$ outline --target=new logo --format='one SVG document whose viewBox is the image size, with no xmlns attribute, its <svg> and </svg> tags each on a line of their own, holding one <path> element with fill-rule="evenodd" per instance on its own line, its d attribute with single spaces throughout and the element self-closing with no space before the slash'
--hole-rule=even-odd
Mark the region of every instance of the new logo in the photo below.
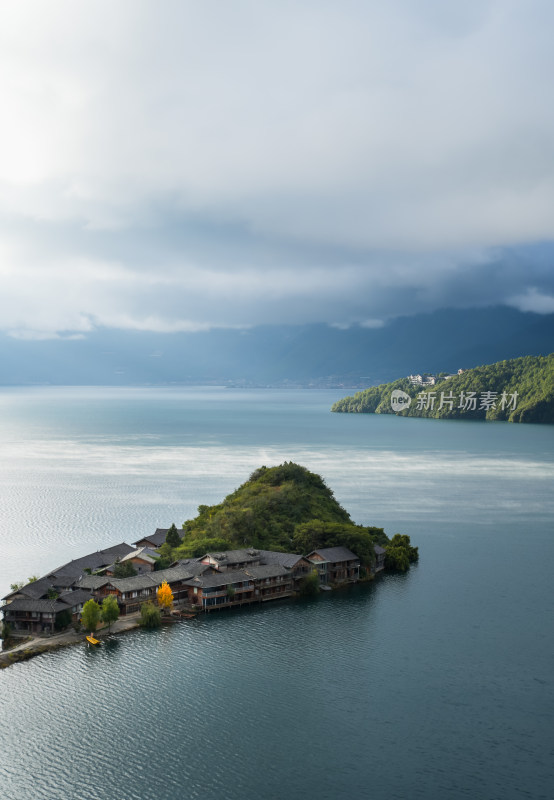
<svg viewBox="0 0 554 800">
<path fill-rule="evenodd" d="M 406 409 L 410 406 L 412 398 L 406 393 L 401 390 L 397 389 L 391 393 L 391 404 L 393 411 L 400 412 Z"/>
</svg>

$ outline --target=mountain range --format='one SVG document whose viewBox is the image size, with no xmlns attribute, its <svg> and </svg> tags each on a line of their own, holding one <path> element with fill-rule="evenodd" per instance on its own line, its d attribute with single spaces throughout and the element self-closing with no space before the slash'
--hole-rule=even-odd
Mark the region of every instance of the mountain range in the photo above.
<svg viewBox="0 0 554 800">
<path fill-rule="evenodd" d="M 453 371 L 526 355 L 546 355 L 554 350 L 554 314 L 541 315 L 503 307 L 478 309 L 445 309 L 431 313 L 396 318 L 378 327 L 336 327 L 325 324 L 294 326 L 261 326 L 241 330 L 219 329 L 190 333 L 159 333 L 105 329 L 97 329 L 80 338 L 22 339 L 0 334 L 0 385 L 146 385 L 221 383 L 235 385 L 308 385 L 362 387 L 386 382 L 411 373 Z"/>
</svg>

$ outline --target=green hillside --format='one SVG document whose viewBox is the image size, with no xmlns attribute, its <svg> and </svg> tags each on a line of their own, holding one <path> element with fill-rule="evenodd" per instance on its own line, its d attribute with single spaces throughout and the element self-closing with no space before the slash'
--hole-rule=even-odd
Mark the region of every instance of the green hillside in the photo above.
<svg viewBox="0 0 554 800">
<path fill-rule="evenodd" d="M 286 462 L 280 466 L 257 469 L 248 480 L 219 504 L 212 506 L 199 506 L 197 517 L 184 523 L 183 543 L 172 552 L 174 557 L 197 557 L 208 551 L 242 548 L 246 546 L 306 554 L 315 548 L 342 545 L 351 548 L 365 565 L 370 565 L 374 557 L 373 545 L 377 543 L 385 546 L 390 542 L 383 529 L 355 525 L 348 513 L 337 501 L 321 477 L 292 462 Z"/>
<path fill-rule="evenodd" d="M 406 378 L 361 391 L 350 397 L 345 397 L 334 404 L 331 410 L 335 412 L 358 413 L 400 414 L 410 416 L 441 418 L 501 420 L 513 422 L 554 423 L 554 353 L 547 356 L 528 356 L 477 367 L 445 380 L 439 380 L 435 386 L 415 386 Z M 396 413 L 391 406 L 391 395 L 394 389 L 403 391 L 412 398 L 410 407 Z"/>
</svg>

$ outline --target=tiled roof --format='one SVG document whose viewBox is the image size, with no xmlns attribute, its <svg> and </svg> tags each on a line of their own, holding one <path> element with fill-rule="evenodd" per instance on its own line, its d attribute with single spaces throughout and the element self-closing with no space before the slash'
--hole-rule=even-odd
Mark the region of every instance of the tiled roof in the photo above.
<svg viewBox="0 0 554 800">
<path fill-rule="evenodd" d="M 56 575 L 60 574 L 65 579 L 69 576 L 73 576 L 78 579 L 87 569 L 96 570 L 111 565 L 115 560 L 119 559 L 136 549 L 125 543 L 121 543 L 108 548 L 97 551 L 77 559 L 72 560 L 49 572 L 47 577 L 50 577 L 54 581 Z"/>
<path fill-rule="evenodd" d="M 187 582 L 190 585 L 206 588 L 210 588 L 219 586 L 224 587 L 234 583 L 245 582 L 251 582 L 252 578 L 243 570 L 238 570 L 232 571 L 228 570 L 221 573 L 213 573 L 202 576 L 198 576 Z"/>
<path fill-rule="evenodd" d="M 149 577 L 153 580 L 155 579 L 158 584 L 165 580 L 169 583 L 175 581 L 188 579 L 194 574 L 189 565 L 176 565 L 178 566 L 168 568 L 164 570 L 160 570 L 149 573 Z"/>
<path fill-rule="evenodd" d="M 151 564 L 156 562 L 155 561 L 159 558 L 159 554 L 155 551 L 145 546 L 132 551 L 120 559 L 121 563 L 122 562 L 135 558 L 139 558 Z"/>
<path fill-rule="evenodd" d="M 84 589 L 79 589 L 77 590 L 63 593 L 56 599 L 60 602 L 72 607 L 85 602 L 92 598 L 91 592 Z"/>
<path fill-rule="evenodd" d="M 152 579 L 152 576 L 158 573 L 146 573 L 146 574 L 125 578 L 109 578 L 109 584 L 117 589 L 121 592 L 133 591 L 151 587 L 158 585 L 157 581 Z M 158 583 L 162 583 L 161 579 Z"/>
<path fill-rule="evenodd" d="M 159 586 L 164 581 L 171 583 L 177 581 L 190 580 L 193 576 L 192 572 L 185 566 L 178 566 L 164 570 L 155 571 L 133 577 L 117 579 L 118 578 L 110 578 L 109 583 L 122 592 L 132 591 Z"/>
<path fill-rule="evenodd" d="M 201 575 L 207 572 L 213 572 L 214 566 L 206 564 L 201 563 L 201 561 L 196 559 L 184 559 L 186 560 L 179 561 L 177 565 L 186 568 L 193 576 L 197 575 Z"/>
<path fill-rule="evenodd" d="M 47 577 L 52 586 L 59 590 L 62 589 L 67 589 L 72 586 L 77 578 L 81 573 L 77 577 L 75 572 L 65 572 L 59 571 L 55 573 L 50 573 Z"/>
<path fill-rule="evenodd" d="M 374 551 L 376 555 L 381 555 L 386 553 L 386 551 L 384 548 L 377 544 L 375 544 L 374 547 Z"/>
<path fill-rule="evenodd" d="M 291 574 L 289 570 L 284 567 L 277 564 L 270 564 L 264 565 L 250 567 L 246 567 L 244 571 L 255 580 L 273 577 L 278 577 Z"/>
<path fill-rule="evenodd" d="M 88 589 L 95 590 L 109 583 L 110 583 L 111 579 L 106 576 L 99 576 L 89 575 L 85 574 L 74 584 L 77 589 Z"/>
<path fill-rule="evenodd" d="M 260 551 L 252 548 L 247 549 L 233 550 L 206 553 L 206 555 L 214 559 L 218 564 L 227 565 L 235 563 L 246 563 L 261 560 Z"/>
<path fill-rule="evenodd" d="M 68 609 L 67 605 L 56 600 L 25 598 L 15 599 L 1 609 L 5 612 L 23 611 L 57 613 Z"/>
<path fill-rule="evenodd" d="M 269 564 L 278 564 L 282 566 L 290 568 L 294 567 L 297 562 L 304 557 L 301 555 L 289 553 L 284 553 L 273 551 L 259 550 L 262 563 Z"/>
<path fill-rule="evenodd" d="M 23 595 L 31 599 L 39 599 L 47 594 L 48 590 L 53 586 L 52 581 L 45 577 L 27 584 L 19 590 L 12 591 L 3 598 L 5 600 L 15 595 Z"/>
<path fill-rule="evenodd" d="M 322 548 L 314 550 L 307 557 L 308 559 L 315 553 L 322 557 L 326 561 L 333 563 L 335 563 L 353 560 L 357 560 L 359 558 L 347 548 L 342 546 L 340 547 Z"/>
<path fill-rule="evenodd" d="M 133 544 L 137 545 L 140 541 L 146 541 L 150 543 L 155 547 L 159 547 L 164 543 L 166 539 L 167 533 L 169 529 L 161 529 L 157 528 L 155 533 L 150 535 L 146 535 L 142 537 Z"/>
</svg>

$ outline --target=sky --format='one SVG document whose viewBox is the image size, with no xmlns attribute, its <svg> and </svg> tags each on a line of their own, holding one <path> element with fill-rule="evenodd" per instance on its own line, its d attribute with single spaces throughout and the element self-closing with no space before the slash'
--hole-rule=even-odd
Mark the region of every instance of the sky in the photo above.
<svg viewBox="0 0 554 800">
<path fill-rule="evenodd" d="M 201 0 L 111 0 L 0 0 L 0 331 L 26 339 L 81 337 L 99 327 L 167 332 L 249 327 L 265 323 L 381 326 L 393 317 L 444 308 L 506 305 L 543 314 L 554 312 L 554 66 L 554 4 L 548 0 L 468 0 L 446 3 L 442 0 Z"/>
</svg>

